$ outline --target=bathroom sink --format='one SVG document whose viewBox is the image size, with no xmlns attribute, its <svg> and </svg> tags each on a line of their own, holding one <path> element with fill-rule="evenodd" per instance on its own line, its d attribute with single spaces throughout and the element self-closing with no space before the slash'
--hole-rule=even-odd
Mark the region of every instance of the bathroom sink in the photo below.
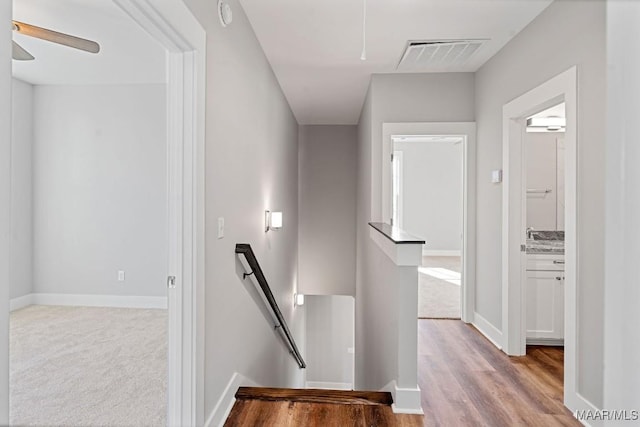
<svg viewBox="0 0 640 427">
<path fill-rule="evenodd" d="M 545 240 L 549 240 L 564 241 L 564 231 L 545 231 L 539 230 L 541 231 L 531 231 L 531 238 L 536 241 Z"/>
</svg>

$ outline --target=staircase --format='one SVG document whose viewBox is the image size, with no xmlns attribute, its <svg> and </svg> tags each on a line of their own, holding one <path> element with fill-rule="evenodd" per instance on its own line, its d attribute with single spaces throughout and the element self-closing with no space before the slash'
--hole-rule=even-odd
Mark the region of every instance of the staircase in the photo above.
<svg viewBox="0 0 640 427">
<path fill-rule="evenodd" d="M 240 387 L 235 395 L 236 401 L 226 422 L 224 427 L 241 426 L 337 426 L 361 426 L 365 427 L 380 426 L 422 426 L 422 416 L 394 414 L 391 408 L 393 402 L 391 393 L 354 391 L 307 389 L 291 389 Z"/>
</svg>

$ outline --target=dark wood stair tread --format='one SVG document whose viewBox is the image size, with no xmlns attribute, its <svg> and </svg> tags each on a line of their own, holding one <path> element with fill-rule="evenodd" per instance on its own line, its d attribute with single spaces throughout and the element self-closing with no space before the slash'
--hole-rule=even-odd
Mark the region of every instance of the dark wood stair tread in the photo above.
<svg viewBox="0 0 640 427">
<path fill-rule="evenodd" d="M 387 392 L 355 391 L 315 389 L 296 389 L 274 388 L 252 387 L 240 387 L 235 395 L 236 399 L 249 400 L 283 401 L 336 404 L 349 405 L 391 405 L 393 401 L 391 394 Z"/>
</svg>

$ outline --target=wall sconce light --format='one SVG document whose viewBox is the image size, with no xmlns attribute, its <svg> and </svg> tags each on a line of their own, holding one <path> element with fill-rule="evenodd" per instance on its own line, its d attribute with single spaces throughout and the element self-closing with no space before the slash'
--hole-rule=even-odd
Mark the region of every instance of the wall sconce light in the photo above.
<svg viewBox="0 0 640 427">
<path fill-rule="evenodd" d="M 304 299 L 305 295 L 303 294 L 296 294 L 298 293 L 294 294 L 294 307 L 296 306 L 300 306 L 304 305 Z"/>
<path fill-rule="evenodd" d="M 282 228 L 283 224 L 283 216 L 282 212 L 276 211 L 272 212 L 268 211 L 265 211 L 265 232 L 272 230 L 278 230 Z"/>
</svg>

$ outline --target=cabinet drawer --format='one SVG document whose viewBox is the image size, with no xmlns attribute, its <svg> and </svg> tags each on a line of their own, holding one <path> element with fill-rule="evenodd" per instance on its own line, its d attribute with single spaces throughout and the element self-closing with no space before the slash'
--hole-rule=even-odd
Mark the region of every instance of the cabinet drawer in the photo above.
<svg viewBox="0 0 640 427">
<path fill-rule="evenodd" d="M 527 265 L 526 269 L 529 271 L 564 271 L 564 256 L 551 256 L 529 255 L 527 258 Z"/>
</svg>

